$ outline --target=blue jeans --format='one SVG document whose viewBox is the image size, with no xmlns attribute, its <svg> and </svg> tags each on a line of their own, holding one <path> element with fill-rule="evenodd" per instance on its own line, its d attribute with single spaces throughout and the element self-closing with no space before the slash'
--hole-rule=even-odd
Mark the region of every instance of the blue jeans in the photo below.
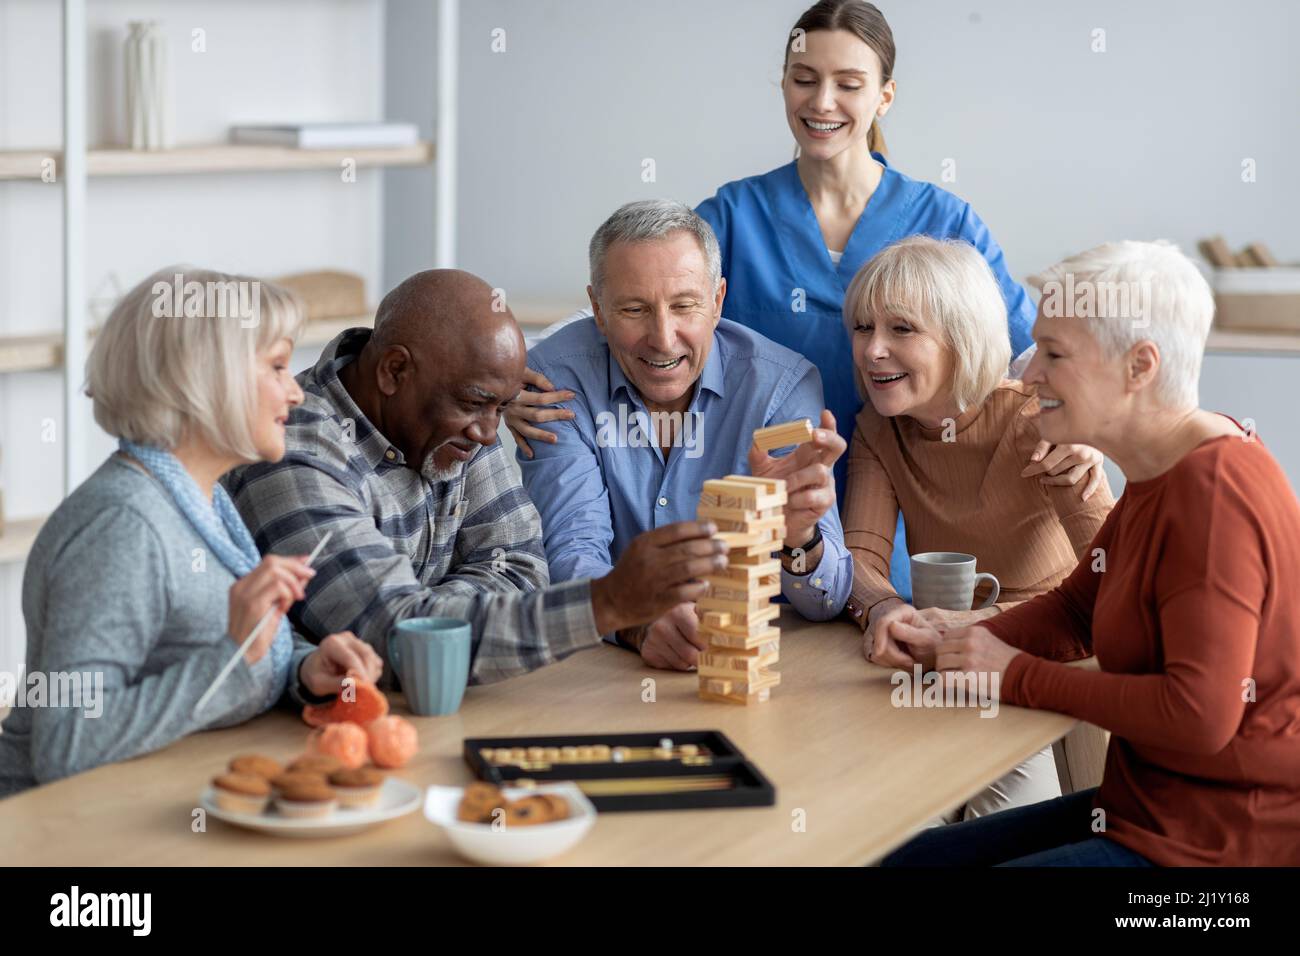
<svg viewBox="0 0 1300 956">
<path fill-rule="evenodd" d="M 1153 865 L 1148 859 L 1092 830 L 1092 802 L 1096 792 L 1094 788 L 1057 798 L 926 831 L 884 858 L 880 866 L 1069 866 L 1148 867 Z"/>
</svg>

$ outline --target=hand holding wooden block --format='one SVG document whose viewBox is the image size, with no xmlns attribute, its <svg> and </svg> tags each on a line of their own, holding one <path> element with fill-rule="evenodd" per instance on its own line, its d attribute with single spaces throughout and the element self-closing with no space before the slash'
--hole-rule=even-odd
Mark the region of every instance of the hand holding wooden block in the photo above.
<svg viewBox="0 0 1300 956">
<path fill-rule="evenodd" d="M 813 436 L 813 426 L 810 419 L 804 419 L 754 430 L 753 441 L 760 450 L 767 451 L 788 446 L 801 444 L 811 440 Z"/>
</svg>

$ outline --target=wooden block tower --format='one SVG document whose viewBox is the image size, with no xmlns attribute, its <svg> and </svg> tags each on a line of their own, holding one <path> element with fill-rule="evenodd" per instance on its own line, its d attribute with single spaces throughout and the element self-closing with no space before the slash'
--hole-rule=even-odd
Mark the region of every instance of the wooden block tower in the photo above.
<svg viewBox="0 0 1300 956">
<path fill-rule="evenodd" d="M 771 623 L 779 616 L 779 607 L 770 602 L 781 591 L 781 563 L 773 556 L 784 536 L 784 506 L 787 499 L 784 480 L 734 476 L 704 482 L 697 518 L 714 522 L 720 530 L 716 536 L 729 545 L 727 570 L 706 578 L 710 592 L 696 603 L 701 618 L 700 631 L 710 644 L 700 655 L 698 669 L 701 699 L 745 704 L 767 701 L 781 676 L 770 668 L 779 658 L 779 629 Z"/>
</svg>

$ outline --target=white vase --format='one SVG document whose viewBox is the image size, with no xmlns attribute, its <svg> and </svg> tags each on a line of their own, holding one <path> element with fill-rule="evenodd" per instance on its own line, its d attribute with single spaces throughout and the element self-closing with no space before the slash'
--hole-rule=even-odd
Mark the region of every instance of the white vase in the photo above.
<svg viewBox="0 0 1300 956">
<path fill-rule="evenodd" d="M 125 52 L 128 136 L 130 148 L 140 150 L 154 150 L 169 149 L 174 145 L 167 43 L 157 21 L 132 21 L 129 26 Z"/>
</svg>

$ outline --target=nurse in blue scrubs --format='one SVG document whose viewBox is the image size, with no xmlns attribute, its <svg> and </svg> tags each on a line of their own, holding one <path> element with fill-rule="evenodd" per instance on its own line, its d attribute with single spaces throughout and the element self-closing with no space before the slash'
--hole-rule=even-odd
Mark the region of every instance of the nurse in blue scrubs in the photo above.
<svg viewBox="0 0 1300 956">
<path fill-rule="evenodd" d="M 851 350 L 841 322 L 841 305 L 848 285 L 859 268 L 883 247 L 914 234 L 969 240 L 987 259 L 1006 299 L 1013 357 L 1030 348 L 1035 307 L 1022 286 L 1011 277 L 1000 248 L 969 203 L 936 186 L 910 178 L 887 164 L 878 121 L 893 105 L 895 49 L 891 30 L 878 8 L 861 0 L 823 0 L 803 13 L 787 38 L 782 87 L 786 116 L 798 148 L 798 159 L 771 172 L 726 184 L 696 209 L 718 235 L 728 287 L 725 315 L 806 356 L 821 372 L 827 408 L 834 414 L 838 431 L 850 442 L 863 399 L 856 391 Z M 531 456 L 528 440 L 555 441 L 543 423 L 573 417 L 563 405 L 574 395 L 530 370 L 524 382 L 534 390 L 522 392 L 507 412 L 507 423 L 525 455 Z M 1101 454 L 1085 446 L 1052 446 L 1042 443 L 1025 471 L 1050 484 L 1075 484 L 1091 472 L 1085 494 L 1090 495 L 1102 478 Z M 909 570 L 901 520 L 890 577 L 901 596 L 910 597 Z M 842 457 L 835 467 L 837 494 L 842 497 L 847 462 Z"/>
<path fill-rule="evenodd" d="M 826 403 L 846 441 L 850 441 L 863 401 L 857 390 L 851 352 L 843 331 L 841 308 L 846 289 L 858 270 L 882 248 L 914 234 L 962 239 L 972 244 L 987 260 L 1006 300 L 1013 357 L 1029 349 L 1036 307 L 1008 269 L 1002 250 L 970 204 L 933 184 L 913 179 L 888 164 L 878 123 L 893 104 L 895 47 L 889 26 L 876 6 L 857 0 L 823 0 L 803 13 L 787 39 L 782 88 L 786 118 L 799 150 L 797 159 L 768 173 L 728 183 L 696 209 L 718 235 L 728 292 L 725 315 L 806 356 L 822 374 Z M 1043 445 L 1034 453 L 1042 460 L 1025 464 L 1054 484 L 1075 483 L 1096 464 L 1093 482 L 1100 482 L 1100 454 L 1080 447 Z M 907 556 L 900 520 L 891 576 L 902 594 L 910 593 Z M 837 490 L 843 492 L 846 461 L 836 464 Z"/>
</svg>

